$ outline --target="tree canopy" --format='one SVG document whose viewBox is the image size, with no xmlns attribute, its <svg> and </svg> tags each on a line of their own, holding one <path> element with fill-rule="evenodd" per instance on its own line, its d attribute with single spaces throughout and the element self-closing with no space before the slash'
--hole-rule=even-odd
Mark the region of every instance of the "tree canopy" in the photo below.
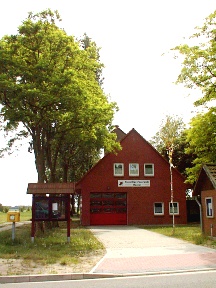
<svg viewBox="0 0 216 288">
<path fill-rule="evenodd" d="M 0 41 L 0 96 L 1 112 L 6 130 L 16 129 L 16 136 L 30 136 L 30 150 L 34 150 L 36 167 L 39 182 L 52 181 L 58 181 L 56 170 L 64 168 L 60 166 L 67 150 L 73 153 L 68 147 L 76 142 L 77 148 L 86 150 L 89 146 L 89 152 L 94 153 L 104 147 L 109 151 L 119 149 L 119 145 L 115 140 L 115 135 L 111 133 L 114 114 L 117 109 L 116 103 L 109 101 L 101 86 L 100 78 L 103 65 L 99 62 L 99 53 L 95 43 L 88 39 L 88 46 L 82 47 L 79 41 L 75 41 L 74 37 L 68 36 L 64 30 L 59 28 L 56 23 L 61 20 L 57 11 L 53 12 L 49 9 L 37 14 L 30 13 L 19 27 L 17 35 L 4 36 Z M 20 122 L 25 129 L 20 129 Z"/>
<path fill-rule="evenodd" d="M 198 173 L 203 163 L 216 163 L 216 108 L 212 108 L 206 113 L 201 113 L 197 115 L 191 120 L 190 124 L 190 128 L 186 130 L 186 136 L 188 143 L 190 143 L 186 150 L 186 153 L 196 155 L 193 160 L 193 167 L 187 168 L 187 176 L 188 174 L 187 182 L 192 184 L 196 181 Z"/>
<path fill-rule="evenodd" d="M 197 32 L 190 37 L 199 44 L 191 46 L 187 44 L 183 44 L 176 47 L 172 50 L 178 51 L 184 58 L 182 65 L 183 67 L 179 76 L 178 75 L 177 83 L 183 83 L 186 87 L 191 88 L 195 87 L 200 89 L 202 92 L 202 97 L 195 102 L 195 105 L 201 105 L 205 104 L 210 101 L 214 100 L 216 96 L 216 45 L 216 11 L 215 11 L 207 17 L 202 27 L 196 27 Z"/>
<path fill-rule="evenodd" d="M 192 166 L 193 154 L 189 153 L 189 150 L 186 154 L 186 148 L 190 145 L 186 138 L 185 125 L 181 117 L 168 115 L 163 120 L 159 130 L 156 134 L 151 140 L 150 142 L 157 150 L 167 161 L 171 161 L 172 164 L 177 168 L 179 172 L 186 176 L 186 169 Z M 172 154 L 169 153 L 172 152 Z"/>
<path fill-rule="evenodd" d="M 181 133 L 184 128 L 184 124 L 182 119 L 180 117 L 168 115 L 162 120 L 159 131 L 156 134 L 152 139 L 151 143 L 156 147 L 158 151 L 162 151 L 162 149 L 169 149 L 169 147 L 173 146 L 175 142 L 179 137 Z"/>
<path fill-rule="evenodd" d="M 185 151 L 191 155 L 193 159 L 193 167 L 189 167 L 186 172 L 188 176 L 187 181 L 190 183 L 194 183 L 197 178 L 199 169 L 203 163 L 215 163 L 216 161 L 215 155 L 216 145 L 215 139 L 216 121 L 215 113 L 216 85 L 216 11 L 215 11 L 206 18 L 202 27 L 196 27 L 196 32 L 191 36 L 192 45 L 184 44 L 178 46 L 173 49 L 183 56 L 182 68 L 177 80 L 177 83 L 183 83 L 188 88 L 197 88 L 202 92 L 202 96 L 194 102 L 195 106 L 201 106 L 205 112 L 200 113 L 191 120 L 190 124 L 190 128 L 185 131 L 187 146 Z"/>
<path fill-rule="evenodd" d="M 180 137 L 180 134 L 184 126 L 184 124 L 181 118 L 168 115 L 162 121 L 159 131 L 156 134 L 152 139 L 151 142 L 154 147 L 162 154 L 171 161 L 172 161 L 172 156 L 173 152 L 176 147 L 178 138 Z"/>
</svg>

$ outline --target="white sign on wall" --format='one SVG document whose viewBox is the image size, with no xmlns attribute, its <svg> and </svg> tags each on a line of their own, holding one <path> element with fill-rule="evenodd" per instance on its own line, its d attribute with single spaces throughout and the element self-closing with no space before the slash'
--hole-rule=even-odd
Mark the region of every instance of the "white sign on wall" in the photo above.
<svg viewBox="0 0 216 288">
<path fill-rule="evenodd" d="M 118 180 L 118 187 L 150 187 L 150 180 Z"/>
</svg>

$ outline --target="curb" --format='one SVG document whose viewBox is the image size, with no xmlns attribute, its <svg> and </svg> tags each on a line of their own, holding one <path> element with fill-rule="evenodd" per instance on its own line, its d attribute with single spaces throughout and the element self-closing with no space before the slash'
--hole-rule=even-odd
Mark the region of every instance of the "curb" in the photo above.
<svg viewBox="0 0 216 288">
<path fill-rule="evenodd" d="M 0 282 L 1 284 L 6 283 L 14 283 L 31 282 L 35 282 L 54 281 L 75 280 L 91 279 L 104 278 L 108 278 L 119 277 L 123 275 L 113 274 L 103 274 L 83 273 L 74 273 L 72 274 L 55 274 L 35 275 L 20 275 L 14 276 L 16 275 L 10 276 L 0 276 Z"/>
<path fill-rule="evenodd" d="M 171 274 L 190 273 L 202 272 L 211 271 L 216 271 L 216 269 L 214 268 L 205 268 L 201 269 L 182 270 L 162 271 L 145 272 L 141 273 L 127 273 L 123 274 L 101 273 L 100 274 L 94 273 L 84 273 L 62 274 L 56 274 L 34 275 L 30 275 L 4 276 L 0 276 L 0 284 L 11 283 L 37 282 L 56 281 L 76 280 L 93 279 L 109 278 L 130 277 L 144 276 L 161 275 Z"/>
</svg>

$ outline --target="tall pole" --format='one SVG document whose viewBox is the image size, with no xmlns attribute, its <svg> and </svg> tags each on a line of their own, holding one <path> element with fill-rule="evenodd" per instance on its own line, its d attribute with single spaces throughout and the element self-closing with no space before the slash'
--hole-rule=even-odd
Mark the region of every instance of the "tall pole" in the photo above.
<svg viewBox="0 0 216 288">
<path fill-rule="evenodd" d="M 173 150 L 173 146 L 172 144 L 169 148 L 169 156 L 170 172 L 170 185 L 171 195 L 171 199 L 172 215 L 172 219 L 173 235 L 175 231 L 175 221 L 174 204 L 174 200 L 173 185 L 173 181 L 172 166 L 173 166 L 172 161 Z"/>
<path fill-rule="evenodd" d="M 15 238 L 15 222 L 12 222 L 12 239 L 14 242 Z"/>
</svg>

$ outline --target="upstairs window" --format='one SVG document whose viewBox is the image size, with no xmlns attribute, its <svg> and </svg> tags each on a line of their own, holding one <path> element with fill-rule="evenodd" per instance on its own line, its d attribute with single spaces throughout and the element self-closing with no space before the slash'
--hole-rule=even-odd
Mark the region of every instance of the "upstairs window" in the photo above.
<svg viewBox="0 0 216 288">
<path fill-rule="evenodd" d="M 137 163 L 130 163 L 129 166 L 129 176 L 139 176 L 139 164 Z"/>
<path fill-rule="evenodd" d="M 124 176 L 124 164 L 122 163 L 114 163 L 114 176 Z"/>
<path fill-rule="evenodd" d="M 149 163 L 145 163 L 147 164 L 144 164 L 144 176 L 154 176 L 154 164 Z"/>
</svg>

